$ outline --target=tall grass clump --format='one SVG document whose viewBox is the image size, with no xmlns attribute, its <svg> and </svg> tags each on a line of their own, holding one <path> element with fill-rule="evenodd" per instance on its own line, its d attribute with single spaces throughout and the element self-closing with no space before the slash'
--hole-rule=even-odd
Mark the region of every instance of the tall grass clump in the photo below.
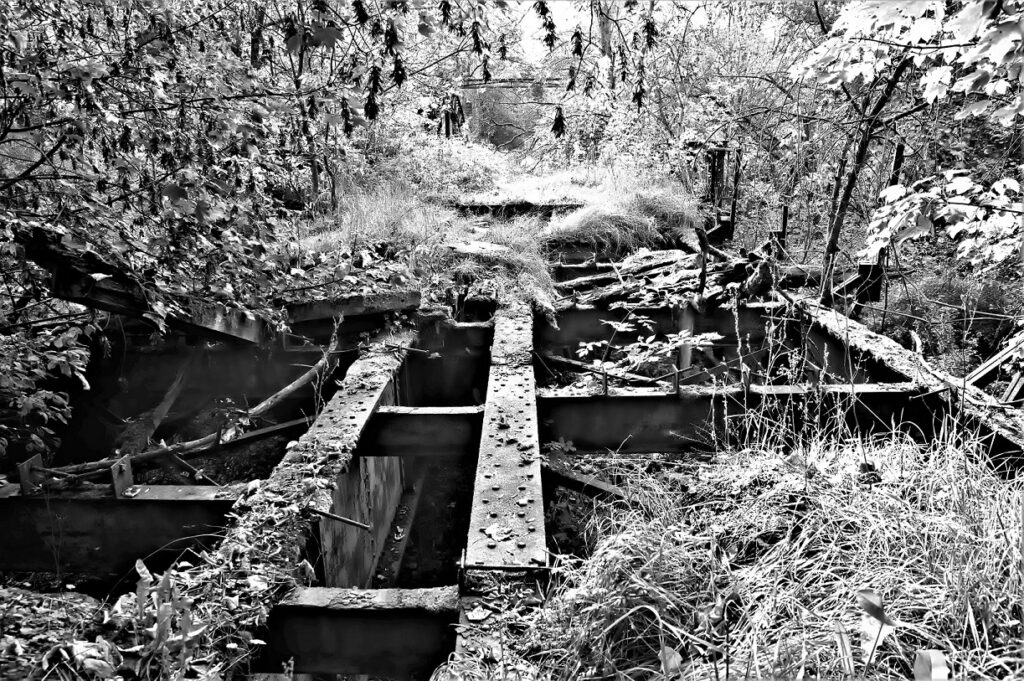
<svg viewBox="0 0 1024 681">
<path fill-rule="evenodd" d="M 347 187 L 336 211 L 319 217 L 305 226 L 299 240 L 304 248 L 317 252 L 324 252 L 336 250 L 353 251 L 369 244 L 386 242 L 398 248 L 409 248 L 464 237 L 468 232 L 468 224 L 452 210 L 423 200 L 411 185 L 402 179 L 382 180 L 371 187 L 354 184 Z"/>
<path fill-rule="evenodd" d="M 658 189 L 629 194 L 622 199 L 598 202 L 576 211 L 553 223 L 542 236 L 545 249 L 551 251 L 573 246 L 591 248 L 609 258 L 621 258 L 641 248 L 686 248 L 696 250 L 694 227 L 699 224 L 700 214 L 696 201 L 691 196 L 665 189 Z"/>
<path fill-rule="evenodd" d="M 425 280 L 448 277 L 468 285 L 477 282 L 486 285 L 498 300 L 509 301 L 518 299 L 532 302 L 553 314 L 554 283 L 543 256 L 537 236 L 542 228 L 542 220 L 536 217 L 524 216 L 509 220 L 492 222 L 482 241 L 467 245 L 467 251 L 450 248 L 451 240 L 440 246 L 431 245 L 420 248 L 413 254 L 414 269 Z"/>
<path fill-rule="evenodd" d="M 709 461 L 684 463 L 670 475 L 634 471 L 626 482 L 631 501 L 595 513 L 593 524 L 598 540 L 590 558 L 560 566 L 548 603 L 536 612 L 532 630 L 532 660 L 552 678 L 908 678 L 919 651 L 936 650 L 957 678 L 1010 678 L 1024 673 L 1022 594 L 1024 590 L 1022 483 L 998 478 L 983 460 L 981 439 L 949 430 L 927 446 L 896 433 L 881 442 L 832 438 L 805 441 L 786 452 L 749 447 L 722 452 Z"/>
</svg>

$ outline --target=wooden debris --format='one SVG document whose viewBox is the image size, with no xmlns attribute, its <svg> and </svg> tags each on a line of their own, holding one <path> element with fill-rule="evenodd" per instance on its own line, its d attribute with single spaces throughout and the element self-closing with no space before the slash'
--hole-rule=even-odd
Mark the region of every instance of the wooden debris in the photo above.
<svg viewBox="0 0 1024 681">
<path fill-rule="evenodd" d="M 289 321 L 294 324 L 312 321 L 331 320 L 340 317 L 346 319 L 358 316 L 407 311 L 419 308 L 421 301 L 421 292 L 417 289 L 405 289 L 396 291 L 376 294 L 364 294 L 341 296 L 328 299 L 288 305 Z"/>
<path fill-rule="evenodd" d="M 627 498 L 624 490 L 617 486 L 602 481 L 595 477 L 580 473 L 572 469 L 571 464 L 561 455 L 548 455 L 547 461 L 542 462 L 542 473 L 552 482 L 556 485 L 594 498 L 617 499 L 623 500 Z"/>
<path fill-rule="evenodd" d="M 622 381 L 629 384 L 654 385 L 658 384 L 658 379 L 611 369 L 606 370 L 588 363 L 547 353 L 540 356 L 545 363 L 561 366 L 577 372 L 582 371 L 605 376 L 612 379 Z"/>
<path fill-rule="evenodd" d="M 1022 394 L 1024 394 L 1024 373 L 1015 373 L 1001 398 L 1003 403 L 1019 406 L 1022 400 Z"/>
<path fill-rule="evenodd" d="M 1007 342 L 1006 346 L 967 375 L 964 379 L 967 384 L 983 387 L 994 379 L 994 375 L 998 368 L 1024 347 L 1024 332 L 1013 337 Z"/>
<path fill-rule="evenodd" d="M 609 271 L 591 275 L 579 277 L 556 284 L 557 289 L 567 291 L 585 289 L 600 285 L 611 284 L 617 282 L 621 283 L 624 278 L 636 276 L 652 270 L 671 267 L 686 270 L 692 270 L 696 265 L 699 256 L 675 250 L 638 253 L 625 259 L 617 266 L 610 266 Z"/>
</svg>

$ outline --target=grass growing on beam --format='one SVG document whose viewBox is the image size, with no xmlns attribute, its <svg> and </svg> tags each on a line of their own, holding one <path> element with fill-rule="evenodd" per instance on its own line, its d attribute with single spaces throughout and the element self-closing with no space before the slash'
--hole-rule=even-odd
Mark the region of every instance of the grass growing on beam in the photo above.
<svg viewBox="0 0 1024 681">
<path fill-rule="evenodd" d="M 467 286 L 483 281 L 500 300 L 521 297 L 535 301 L 546 309 L 552 308 L 554 285 L 543 258 L 538 238 L 544 224 L 540 218 L 525 217 L 504 221 L 485 222 L 459 216 L 454 210 L 429 202 L 420 197 L 413 186 L 398 178 L 376 186 L 372 191 L 355 186 L 349 189 L 338 212 L 309 226 L 300 241 L 302 248 L 315 252 L 344 251 L 355 252 L 383 242 L 407 259 L 411 272 L 426 290 L 452 285 Z M 469 254 L 453 251 L 449 245 L 479 242 L 500 247 Z"/>
<path fill-rule="evenodd" d="M 412 185 L 399 178 L 379 182 L 370 188 L 354 185 L 346 188 L 338 209 L 303 226 L 299 241 L 303 248 L 316 252 L 325 252 L 334 250 L 355 251 L 384 241 L 396 249 L 409 249 L 425 245 L 436 244 L 452 238 L 462 239 L 471 232 L 471 224 L 451 209 L 423 200 Z"/>
<path fill-rule="evenodd" d="M 742 678 L 881 678 L 910 676 L 918 650 L 940 650 L 956 676 L 992 679 L 1019 675 L 1024 669 L 1020 596 L 1024 588 L 1023 484 L 1000 479 L 977 457 L 982 443 L 964 433 L 948 433 L 930 446 L 921 447 L 900 436 L 878 443 L 830 438 L 806 443 L 784 457 L 776 451 L 750 447 L 723 453 L 711 461 L 682 465 L 670 475 L 635 472 L 628 481 L 629 504 L 605 507 L 592 521 L 598 540 L 590 558 L 561 566 L 555 589 L 531 625 L 534 664 L 558 678 L 650 674 L 689 679 Z M 862 590 L 880 595 L 885 615 L 897 626 L 879 631 L 880 621 L 859 603 Z"/>
<path fill-rule="evenodd" d="M 580 245 L 602 251 L 606 257 L 620 258 L 643 247 L 656 248 L 688 247 L 692 252 L 697 250 L 694 228 L 700 225 L 700 214 L 695 199 L 680 191 L 667 188 L 637 191 L 620 200 L 594 203 L 571 214 L 553 224 L 542 236 L 544 247 L 551 252 L 565 246 Z"/>
</svg>

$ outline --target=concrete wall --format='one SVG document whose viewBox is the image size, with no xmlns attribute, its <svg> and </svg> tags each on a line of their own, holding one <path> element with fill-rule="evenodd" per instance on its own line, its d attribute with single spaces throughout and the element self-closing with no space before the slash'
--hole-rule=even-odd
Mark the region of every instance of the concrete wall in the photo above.
<svg viewBox="0 0 1024 681">
<path fill-rule="evenodd" d="M 401 458 L 367 456 L 353 458 L 348 469 L 337 476 L 331 511 L 336 515 L 367 524 L 372 528 L 369 532 L 325 517 L 320 520 L 320 532 L 324 581 L 327 587 L 368 587 L 371 582 L 404 489 L 404 472 Z M 380 406 L 395 404 L 395 389 L 390 385 L 379 401 Z"/>
</svg>

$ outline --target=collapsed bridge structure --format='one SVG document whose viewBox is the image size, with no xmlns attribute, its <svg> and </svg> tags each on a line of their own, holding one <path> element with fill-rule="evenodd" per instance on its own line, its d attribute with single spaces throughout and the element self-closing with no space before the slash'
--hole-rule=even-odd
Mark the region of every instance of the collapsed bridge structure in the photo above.
<svg viewBox="0 0 1024 681">
<path fill-rule="evenodd" d="M 560 299 L 553 310 L 535 309 L 523 300 L 463 299 L 452 310 L 427 309 L 414 291 L 374 300 L 348 298 L 308 302 L 290 310 L 295 325 L 324 340 L 331 318 L 342 316 L 330 370 L 334 385 L 321 385 L 307 417 L 277 423 L 287 440 L 265 475 L 210 484 L 208 479 L 169 483 L 137 475 L 130 455 L 53 471 L 32 460 L 22 463 L 20 484 L 0 487 L 0 570 L 125 574 L 140 559 L 167 567 L 185 551 L 190 560 L 175 567 L 175 580 L 192 594 L 191 611 L 223 632 L 222 664 L 244 663 L 270 678 L 286 664 L 298 674 L 361 674 L 390 678 L 425 678 L 454 651 L 484 658 L 495 655 L 488 614 L 508 606 L 508 598 L 533 599 L 553 560 L 545 509 L 558 485 L 594 496 L 621 496 L 629 492 L 573 469 L 572 457 L 588 452 L 683 455 L 722 448 L 753 425 L 746 415 L 757 410 L 794 432 L 816 419 L 840 420 L 849 433 L 866 436 L 900 430 L 925 441 L 952 419 L 984 436 L 994 465 L 1010 472 L 1024 451 L 1024 419 L 981 391 L 930 367 L 922 358 L 841 313 L 782 290 L 819 281 L 821 273 L 750 259 L 709 264 L 706 255 L 675 250 L 636 254 L 617 264 L 577 248 L 551 254 Z M 578 359 L 580 344 L 619 349 L 649 339 L 674 339 L 670 365 L 662 375 L 648 376 Z M 217 318 L 218 332 L 249 343 L 250 326 Z M 86 470 L 100 485 L 52 485 Z M 414 323 L 395 326 L 381 320 L 396 310 L 410 312 Z M 238 443 L 217 437 L 205 454 L 223 455 Z M 104 304 L 130 293 L 105 279 Z M 860 294 L 873 283 L 871 272 L 845 285 Z M 306 347 L 308 362 L 331 356 Z M 78 301 L 96 293 L 71 286 Z M 545 448 L 555 441 L 572 447 Z"/>
</svg>

